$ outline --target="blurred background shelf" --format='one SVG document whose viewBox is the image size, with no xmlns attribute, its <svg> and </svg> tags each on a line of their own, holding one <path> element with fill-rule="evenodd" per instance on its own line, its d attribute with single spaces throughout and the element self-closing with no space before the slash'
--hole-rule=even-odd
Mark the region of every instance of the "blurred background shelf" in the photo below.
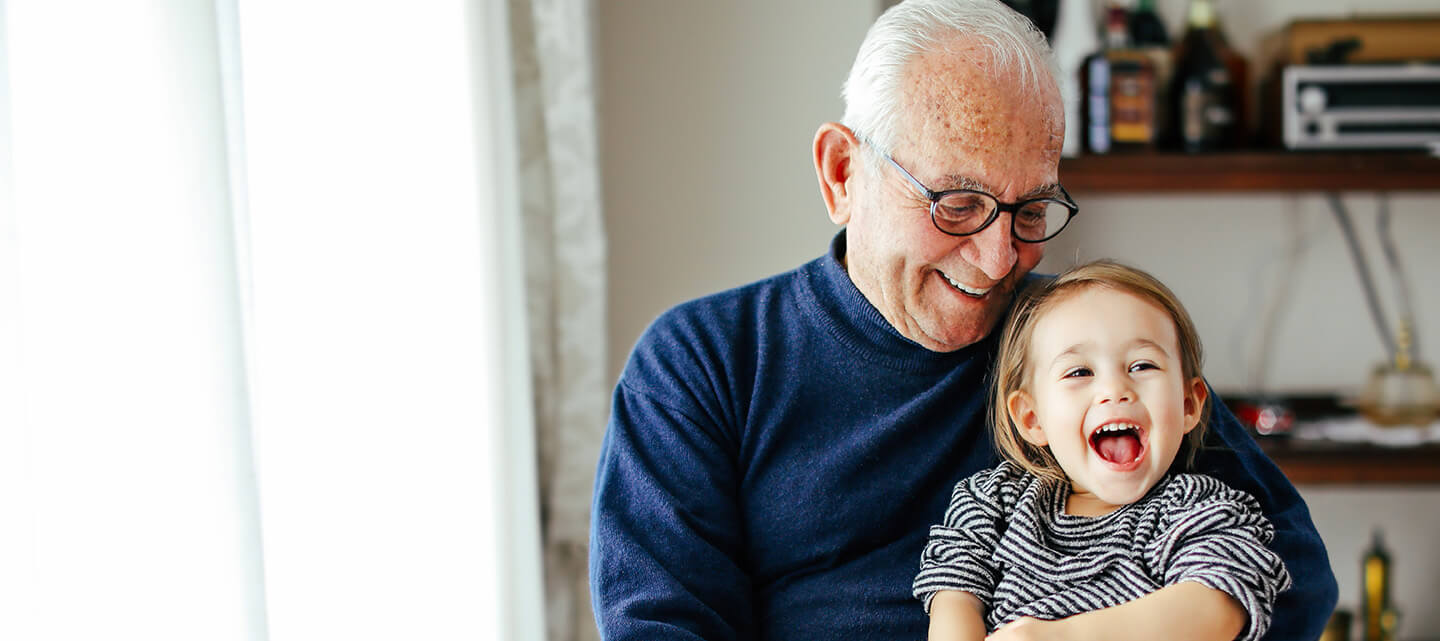
<svg viewBox="0 0 1440 641">
<path fill-rule="evenodd" d="M 1421 152 L 1371 152 L 1335 153 L 1289 152 L 1276 150 L 1202 154 L 1166 153 L 1117 153 L 1061 159 L 1059 179 L 1070 192 L 1150 192 L 1239 191 L 1440 191 L 1440 159 Z"/>
<path fill-rule="evenodd" d="M 1426 445 L 1411 447 L 1390 447 L 1263 437 L 1259 441 L 1262 449 L 1275 461 L 1293 483 L 1301 484 L 1364 485 L 1417 485 L 1440 484 L 1440 445 Z"/>
</svg>

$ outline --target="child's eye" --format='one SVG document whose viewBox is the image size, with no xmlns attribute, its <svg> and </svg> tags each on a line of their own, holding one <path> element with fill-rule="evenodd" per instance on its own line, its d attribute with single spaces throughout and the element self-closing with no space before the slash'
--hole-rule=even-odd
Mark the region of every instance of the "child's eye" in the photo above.
<svg viewBox="0 0 1440 641">
<path fill-rule="evenodd" d="M 1068 370 L 1063 374 L 1062 378 L 1069 378 L 1091 376 L 1092 374 L 1091 370 L 1087 367 L 1076 367 Z"/>
<path fill-rule="evenodd" d="M 1150 362 L 1143 361 L 1130 365 L 1130 371 L 1133 372 L 1152 369 L 1158 369 L 1157 365 Z"/>
</svg>

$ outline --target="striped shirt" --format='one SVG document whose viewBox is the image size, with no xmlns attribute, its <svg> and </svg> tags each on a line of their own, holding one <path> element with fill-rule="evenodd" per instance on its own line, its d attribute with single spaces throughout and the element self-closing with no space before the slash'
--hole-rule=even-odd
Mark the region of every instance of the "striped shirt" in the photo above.
<svg viewBox="0 0 1440 641">
<path fill-rule="evenodd" d="M 1082 517 L 1064 513 L 1070 484 L 1044 482 L 1007 461 L 956 484 L 943 524 L 932 526 L 913 589 L 928 613 L 933 595 L 942 589 L 969 592 L 986 604 L 987 632 L 1021 617 L 1054 620 L 1125 603 L 1166 586 L 1190 580 L 1229 594 L 1248 612 L 1249 622 L 1239 639 L 1255 641 L 1268 629 L 1275 596 L 1290 586 L 1290 578 L 1280 558 L 1266 547 L 1274 535 L 1255 498 L 1207 476 L 1186 474 L 1166 476 L 1140 500 L 1101 517 Z"/>
</svg>

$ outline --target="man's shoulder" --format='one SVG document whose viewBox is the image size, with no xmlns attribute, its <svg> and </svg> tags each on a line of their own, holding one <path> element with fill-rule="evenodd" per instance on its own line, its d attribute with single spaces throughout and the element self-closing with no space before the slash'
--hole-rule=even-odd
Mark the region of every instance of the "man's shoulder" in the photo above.
<svg viewBox="0 0 1440 641">
<path fill-rule="evenodd" d="M 764 300 L 793 295 L 795 288 L 809 278 L 811 273 L 818 269 L 821 258 L 790 270 L 775 274 L 762 279 L 686 301 L 671 308 L 670 313 L 702 312 L 709 313 L 726 310 L 739 310 L 751 307 Z"/>
<path fill-rule="evenodd" d="M 745 326 L 766 320 L 776 320 L 772 313 L 776 305 L 786 305 L 794 295 L 816 262 L 811 262 L 794 269 L 743 285 L 689 300 L 673 306 L 658 316 L 642 334 L 641 341 L 672 338 L 678 335 L 683 336 L 719 338 L 730 336 Z"/>
<path fill-rule="evenodd" d="M 738 355 L 754 351 L 760 333 L 768 331 L 781 332 L 794 320 L 791 312 L 810 272 L 817 267 L 818 259 L 794 269 L 743 285 L 679 303 L 659 315 L 644 331 L 635 344 L 626 369 L 628 374 L 637 374 L 637 370 L 673 375 L 677 366 L 687 369 L 720 367 Z"/>
</svg>

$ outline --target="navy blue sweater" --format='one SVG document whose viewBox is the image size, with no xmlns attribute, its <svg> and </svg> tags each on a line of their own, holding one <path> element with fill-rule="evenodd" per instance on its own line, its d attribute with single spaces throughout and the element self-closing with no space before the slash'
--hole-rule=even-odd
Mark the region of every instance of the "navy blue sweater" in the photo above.
<svg viewBox="0 0 1440 641">
<path fill-rule="evenodd" d="M 998 462 L 985 425 L 986 378 L 995 350 L 995 336 L 953 353 L 933 353 L 899 335 L 855 287 L 839 262 L 846 241 L 841 231 L 827 255 L 786 274 L 677 306 L 657 319 L 640 338 L 619 381 L 599 463 L 591 533 L 591 588 L 597 622 L 605 640 L 763 639 L 804 641 L 925 638 L 928 620 L 911 589 L 930 525 L 942 519 L 955 483 Z M 1267 640 L 1316 639 L 1336 601 L 1336 586 L 1324 548 L 1301 497 L 1219 402 L 1210 428 L 1218 446 L 1201 454 L 1199 469 L 1257 497 L 1277 531 L 1271 547 L 1283 558 L 1296 583 L 1277 602 Z"/>
</svg>

